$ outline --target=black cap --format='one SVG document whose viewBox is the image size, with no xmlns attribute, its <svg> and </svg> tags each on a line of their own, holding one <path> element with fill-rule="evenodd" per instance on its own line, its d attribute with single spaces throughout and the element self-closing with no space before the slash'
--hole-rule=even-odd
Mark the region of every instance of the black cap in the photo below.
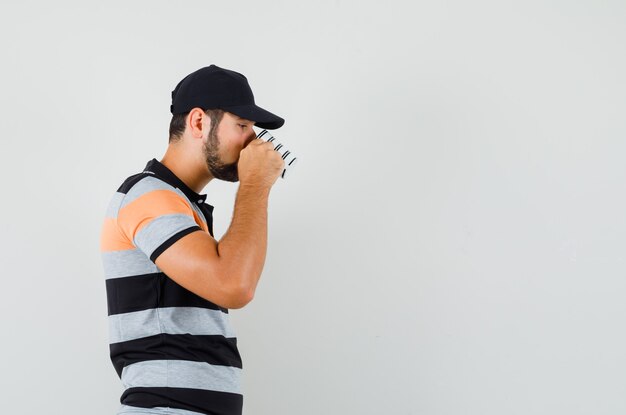
<svg viewBox="0 0 626 415">
<path fill-rule="evenodd" d="M 204 109 L 222 109 L 249 120 L 255 121 L 255 125 L 261 128 L 270 130 L 280 128 L 284 123 L 284 119 L 256 105 L 252 91 L 245 76 L 237 72 L 212 65 L 202 68 L 188 75 L 180 81 L 172 92 L 172 103 L 170 110 L 172 114 L 185 113 L 196 107 Z"/>
</svg>

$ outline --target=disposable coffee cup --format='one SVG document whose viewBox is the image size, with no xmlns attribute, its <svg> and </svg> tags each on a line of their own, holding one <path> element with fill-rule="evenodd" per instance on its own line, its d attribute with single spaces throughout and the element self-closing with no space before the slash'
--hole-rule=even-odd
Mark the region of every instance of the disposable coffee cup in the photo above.
<svg viewBox="0 0 626 415">
<path fill-rule="evenodd" d="M 264 129 L 256 137 L 267 142 L 271 142 L 274 146 L 274 150 L 276 150 L 282 157 L 285 162 L 284 169 L 280 177 L 284 179 L 289 171 L 291 171 L 296 163 L 296 158 L 282 143 L 278 143 L 272 135 L 268 131 Z"/>
</svg>

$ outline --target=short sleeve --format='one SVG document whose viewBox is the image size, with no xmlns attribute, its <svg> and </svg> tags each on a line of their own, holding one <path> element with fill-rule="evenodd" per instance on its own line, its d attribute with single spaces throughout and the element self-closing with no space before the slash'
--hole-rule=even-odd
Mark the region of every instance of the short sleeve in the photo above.
<svg viewBox="0 0 626 415">
<path fill-rule="evenodd" d="M 193 211 L 184 197 L 179 194 L 173 189 L 162 189 L 148 190 L 140 194 L 127 194 L 122 203 L 117 215 L 117 224 L 123 234 L 154 263 L 156 258 L 177 240 L 190 233 L 201 229 L 194 219 Z"/>
</svg>

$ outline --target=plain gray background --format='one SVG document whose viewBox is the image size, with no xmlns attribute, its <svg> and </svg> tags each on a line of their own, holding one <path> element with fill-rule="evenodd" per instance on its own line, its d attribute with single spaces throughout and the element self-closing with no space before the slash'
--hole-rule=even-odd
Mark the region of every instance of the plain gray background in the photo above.
<svg viewBox="0 0 626 415">
<path fill-rule="evenodd" d="M 299 158 L 291 177 L 276 182 L 269 201 L 269 245 L 265 268 L 252 304 L 230 313 L 244 363 L 244 414 L 281 414 L 622 414 L 626 412 L 625 250 L 626 16 L 624 1 L 318 1 L 313 2 L 261 1 L 5 2 L 0 6 L 2 171 L 3 183 L 1 244 L 3 280 L 0 385 L 4 414 L 115 414 L 122 388 L 108 356 L 106 293 L 99 251 L 100 228 L 108 201 L 124 178 L 140 171 L 152 157 L 160 159 L 166 150 L 171 89 L 188 73 L 212 63 L 247 75 L 259 105 L 284 117 L 287 123 L 273 134 Z M 214 180 L 204 189 L 215 209 L 215 235 L 220 238 L 229 227 L 237 184 Z"/>
</svg>

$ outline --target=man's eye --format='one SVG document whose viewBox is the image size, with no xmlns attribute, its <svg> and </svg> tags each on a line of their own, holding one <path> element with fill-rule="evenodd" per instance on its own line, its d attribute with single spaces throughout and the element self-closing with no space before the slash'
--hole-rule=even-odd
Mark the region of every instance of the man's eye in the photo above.
<svg viewBox="0 0 626 415">
<path fill-rule="evenodd" d="M 242 126 L 240 127 L 244 128 L 247 126 L 243 124 L 239 124 L 239 126 Z"/>
</svg>

